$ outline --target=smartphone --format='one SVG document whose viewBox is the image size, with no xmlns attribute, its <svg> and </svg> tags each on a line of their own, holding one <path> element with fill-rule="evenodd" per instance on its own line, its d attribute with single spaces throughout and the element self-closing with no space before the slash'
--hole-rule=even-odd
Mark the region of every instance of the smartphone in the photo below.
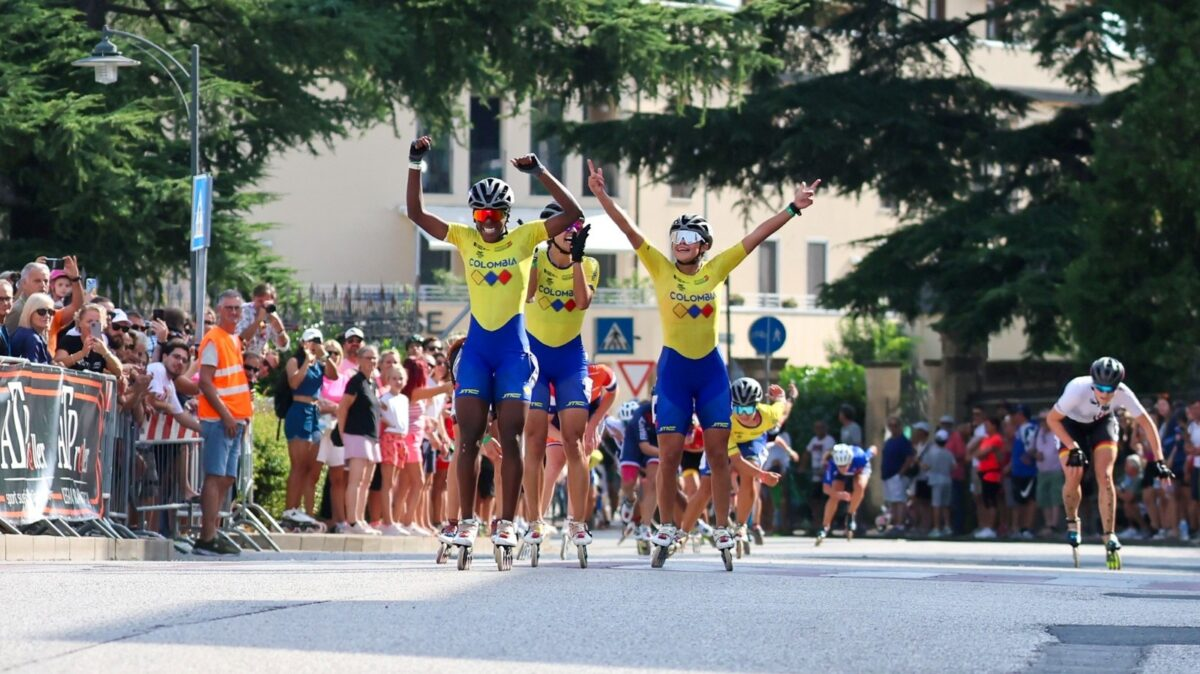
<svg viewBox="0 0 1200 674">
<path fill-rule="evenodd" d="M 90 293 L 94 293 L 98 286 L 98 279 L 94 277 L 88 277 L 85 281 L 85 292 Z"/>
<path fill-rule="evenodd" d="M 90 333 L 93 339 L 100 340 L 103 334 L 100 324 L 97 322 L 93 322 L 90 327 Z"/>
<path fill-rule="evenodd" d="M 45 262 L 51 271 L 63 269 L 64 262 L 63 258 L 58 258 L 46 257 Z"/>
<path fill-rule="evenodd" d="M 152 320 L 162 320 L 164 317 L 164 310 L 160 308 L 152 310 Z"/>
</svg>

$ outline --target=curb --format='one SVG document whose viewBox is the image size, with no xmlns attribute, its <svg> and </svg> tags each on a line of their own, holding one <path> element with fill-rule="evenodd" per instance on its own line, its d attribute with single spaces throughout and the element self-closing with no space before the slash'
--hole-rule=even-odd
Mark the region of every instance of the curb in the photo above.
<svg viewBox="0 0 1200 674">
<path fill-rule="evenodd" d="M 63 561 L 76 562 L 99 561 L 170 561 L 178 558 L 171 541 L 141 539 L 135 540 L 92 537 L 70 538 L 50 536 L 0 535 L 0 561 Z"/>
</svg>

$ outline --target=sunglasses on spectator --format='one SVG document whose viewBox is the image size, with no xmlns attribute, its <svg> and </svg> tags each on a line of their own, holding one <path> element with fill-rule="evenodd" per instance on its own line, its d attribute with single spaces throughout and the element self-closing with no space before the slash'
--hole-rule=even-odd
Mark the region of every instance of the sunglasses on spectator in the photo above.
<svg viewBox="0 0 1200 674">
<path fill-rule="evenodd" d="M 733 409 L 734 413 L 738 415 L 747 416 L 753 415 L 757 409 L 755 405 L 740 405 L 738 406 L 734 406 Z"/>
<path fill-rule="evenodd" d="M 500 209 L 475 209 L 473 212 L 473 218 L 476 223 L 482 223 L 490 221 L 503 222 L 507 216 L 507 211 Z"/>
<path fill-rule="evenodd" d="M 44 317 L 52 317 L 55 313 L 55 309 L 51 308 L 40 308 L 33 311 L 33 313 L 39 316 Z"/>
<path fill-rule="evenodd" d="M 112 329 L 128 333 L 131 329 L 131 326 L 127 325 L 122 325 L 112 324 Z"/>
</svg>

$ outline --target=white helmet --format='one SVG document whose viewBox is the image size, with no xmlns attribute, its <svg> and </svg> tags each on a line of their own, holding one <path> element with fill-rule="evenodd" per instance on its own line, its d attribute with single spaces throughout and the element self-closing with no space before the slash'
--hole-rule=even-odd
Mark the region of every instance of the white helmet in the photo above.
<svg viewBox="0 0 1200 674">
<path fill-rule="evenodd" d="M 853 446 L 846 444 L 836 444 L 832 450 L 832 458 L 836 466 L 843 467 L 850 465 L 854 456 Z"/>
<path fill-rule="evenodd" d="M 640 404 L 637 400 L 629 400 L 622 404 L 618 411 L 618 419 L 622 422 L 627 423 L 631 421 L 639 408 Z"/>
<path fill-rule="evenodd" d="M 734 381 L 731 385 L 731 397 L 733 406 L 749 406 L 756 405 L 762 400 L 763 392 L 761 385 L 754 379 L 747 377 L 743 377 Z"/>
<path fill-rule="evenodd" d="M 468 205 L 473 209 L 498 209 L 509 210 L 513 203 L 512 191 L 508 184 L 497 178 L 489 177 L 475 183 L 470 189 L 468 195 Z"/>
</svg>

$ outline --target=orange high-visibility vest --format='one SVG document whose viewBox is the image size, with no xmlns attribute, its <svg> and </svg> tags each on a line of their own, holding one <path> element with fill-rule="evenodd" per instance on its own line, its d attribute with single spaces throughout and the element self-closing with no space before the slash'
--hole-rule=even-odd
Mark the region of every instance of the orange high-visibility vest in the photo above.
<svg viewBox="0 0 1200 674">
<path fill-rule="evenodd" d="M 213 383 L 221 400 L 235 419 L 249 419 L 253 416 L 252 401 L 249 384 L 245 374 L 240 339 L 237 335 L 231 334 L 218 326 L 209 330 L 202 339 L 200 350 L 201 355 L 210 343 L 214 344 L 218 354 L 218 362 L 213 377 Z M 220 416 L 204 395 L 200 395 L 198 408 L 199 418 L 206 421 L 220 421 Z"/>
</svg>

